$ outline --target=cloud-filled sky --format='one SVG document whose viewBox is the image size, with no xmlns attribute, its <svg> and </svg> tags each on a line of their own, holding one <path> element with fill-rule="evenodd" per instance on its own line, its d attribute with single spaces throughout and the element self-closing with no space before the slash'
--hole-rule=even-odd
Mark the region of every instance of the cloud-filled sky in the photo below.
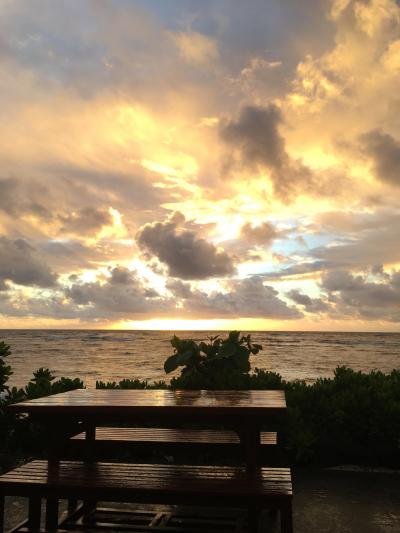
<svg viewBox="0 0 400 533">
<path fill-rule="evenodd" d="M 245 3 L 228 0 L 34 0 L 0 0 L 0 116 L 0 327 L 239 329 L 400 331 L 400 4 L 394 0 L 313 0 L 254 0 Z"/>
</svg>

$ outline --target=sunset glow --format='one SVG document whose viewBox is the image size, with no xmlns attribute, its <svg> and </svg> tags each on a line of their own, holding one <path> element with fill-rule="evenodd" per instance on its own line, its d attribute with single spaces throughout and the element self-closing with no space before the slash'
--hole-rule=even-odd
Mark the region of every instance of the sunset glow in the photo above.
<svg viewBox="0 0 400 533">
<path fill-rule="evenodd" d="M 400 6 L 393 0 L 338 0 L 307 2 L 254 1 L 257 9 L 247 9 L 245 3 L 144 1 L 62 2 L 0 2 L 2 45 L 2 128 L 0 134 L 0 327 L 27 327 L 190 330 L 194 329 L 400 331 L 400 130 L 399 113 L 400 61 Z"/>
</svg>

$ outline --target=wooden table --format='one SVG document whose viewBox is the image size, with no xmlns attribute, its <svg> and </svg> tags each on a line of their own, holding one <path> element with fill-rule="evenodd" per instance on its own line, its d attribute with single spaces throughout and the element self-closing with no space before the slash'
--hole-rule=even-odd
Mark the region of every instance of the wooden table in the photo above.
<svg viewBox="0 0 400 533">
<path fill-rule="evenodd" d="M 206 426 L 212 422 L 232 429 L 237 432 L 244 447 L 247 469 L 249 473 L 255 472 L 260 458 L 260 437 L 261 427 L 269 424 L 278 416 L 285 412 L 286 406 L 284 391 L 261 391 L 257 390 L 239 391 L 230 391 L 152 390 L 80 389 L 15 404 L 9 407 L 15 412 L 28 414 L 44 426 L 49 442 L 49 468 L 55 468 L 62 455 L 63 441 L 85 428 L 88 451 L 87 458 L 93 460 L 90 443 L 94 441 L 96 426 L 102 424 L 115 425 L 119 422 L 137 425 L 154 422 L 172 426 L 185 422 L 195 422 Z M 49 523 L 56 520 L 57 503 L 48 501 Z"/>
<path fill-rule="evenodd" d="M 217 423 L 233 429 L 237 432 L 245 449 L 248 470 L 254 470 L 259 461 L 260 449 L 260 435 L 261 427 L 286 411 L 285 391 L 277 390 L 215 391 L 202 390 L 198 391 L 188 390 L 152 390 L 78 389 L 67 392 L 15 404 L 9 407 L 15 412 L 27 413 L 46 427 L 51 445 L 53 457 L 56 456 L 64 439 L 74 433 L 78 424 L 82 424 L 87 432 L 87 440 L 94 440 L 96 424 L 108 422 L 115 424 L 119 422 L 137 424 L 155 421 L 175 425 L 182 422 L 197 422 L 201 424 Z"/>
</svg>

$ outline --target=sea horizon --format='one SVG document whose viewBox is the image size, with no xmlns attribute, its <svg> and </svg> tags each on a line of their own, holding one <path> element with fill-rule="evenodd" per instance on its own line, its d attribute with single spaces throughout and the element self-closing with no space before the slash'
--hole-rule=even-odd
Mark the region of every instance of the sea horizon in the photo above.
<svg viewBox="0 0 400 533">
<path fill-rule="evenodd" d="M 400 334 L 400 330 L 367 330 L 343 329 L 315 329 L 311 330 L 287 329 L 264 329 L 234 328 L 223 329 L 219 328 L 214 329 L 210 328 L 205 329 L 187 328 L 189 329 L 170 328 L 166 329 L 158 328 L 105 328 L 73 327 L 39 327 L 21 328 L 17 327 L 11 328 L 0 328 L 0 332 L 3 331 L 97 331 L 120 332 L 127 332 L 131 331 L 140 332 L 146 332 L 150 331 L 159 332 L 211 332 L 209 331 L 222 332 L 237 331 L 249 333 L 266 333 L 270 332 L 277 333 L 347 333 L 347 334 L 352 333 L 356 334 L 360 333 L 371 334 Z"/>
<path fill-rule="evenodd" d="M 174 352 L 170 342 L 174 334 L 199 341 L 215 335 L 227 335 L 225 330 L 121 330 L 83 329 L 4 329 L 0 331 L 0 339 L 11 346 L 12 354 L 7 361 L 12 367 L 14 373 L 10 380 L 11 385 L 24 386 L 32 376 L 33 372 L 41 367 L 49 368 L 57 377 L 80 377 L 88 387 L 94 387 L 97 381 L 118 381 L 125 378 L 153 381 L 168 380 L 177 373 L 166 375 L 163 367 L 165 359 Z M 400 333 L 389 332 L 273 331 L 244 331 L 251 335 L 253 340 L 263 346 L 263 350 L 251 358 L 251 367 L 278 372 L 286 380 L 304 380 L 310 383 L 321 377 L 332 377 L 336 366 L 348 366 L 357 371 L 381 370 L 386 373 L 400 366 Z"/>
</svg>

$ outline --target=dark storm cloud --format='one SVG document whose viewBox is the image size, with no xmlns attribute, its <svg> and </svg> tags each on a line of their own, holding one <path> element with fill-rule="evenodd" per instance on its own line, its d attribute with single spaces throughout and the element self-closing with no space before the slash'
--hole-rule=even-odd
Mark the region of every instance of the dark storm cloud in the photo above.
<svg viewBox="0 0 400 533">
<path fill-rule="evenodd" d="M 133 218 L 136 225 L 140 225 L 148 220 L 150 210 L 153 215 L 162 215 L 167 211 L 160 206 L 171 199 L 171 194 L 177 191 L 173 188 L 167 190 L 153 186 L 153 181 L 159 181 L 160 176 L 133 164 L 131 173 L 121 173 L 96 169 L 89 169 L 77 166 L 60 164 L 51 164 L 42 169 L 50 177 L 56 177 L 63 192 L 64 203 L 71 211 L 84 209 L 88 206 L 104 211 L 109 206 L 118 209 L 121 213 L 127 215 L 123 221 L 129 225 Z M 133 208 L 135 212 L 135 216 L 130 215 Z"/>
<path fill-rule="evenodd" d="M 0 23 L 0 32 L 2 39 L 0 54 L 19 69 L 29 71 L 39 87 L 44 85 L 48 93 L 65 86 L 87 100 L 104 91 L 129 91 L 140 99 L 152 100 L 153 105 L 162 105 L 164 96 L 168 97 L 171 88 L 179 91 L 192 80 L 198 85 L 214 79 L 214 75 L 204 70 L 202 77 L 197 70 L 182 67 L 177 50 L 168 33 L 189 30 L 211 37 L 218 37 L 225 73 L 232 76 L 240 72 L 250 57 L 264 55 L 267 49 L 272 58 L 282 61 L 285 68 L 272 86 L 279 95 L 287 86 L 299 61 L 305 53 L 319 56 L 333 40 L 334 27 L 325 15 L 328 9 L 325 1 L 313 1 L 313 9 L 308 8 L 307 0 L 293 2 L 286 0 L 278 2 L 258 0 L 245 5 L 225 1 L 221 2 L 151 2 L 107 1 L 54 2 L 50 0 L 38 0 L 33 3 L 17 1 L 7 3 Z"/>
<path fill-rule="evenodd" d="M 131 250 L 131 246 L 128 244 L 105 241 L 97 241 L 94 245 L 87 246 L 80 241 L 75 239 L 70 239 L 62 241 L 55 240 L 41 241 L 36 243 L 37 250 L 43 258 L 43 260 L 59 273 L 67 273 L 73 271 L 80 271 L 83 269 L 90 269 L 97 268 L 99 264 L 103 264 L 108 261 L 115 261 L 124 259 Z"/>
<path fill-rule="evenodd" d="M 28 286 L 51 287 L 55 286 L 56 282 L 56 276 L 45 263 L 36 249 L 23 239 L 19 239 L 12 241 L 5 237 L 0 237 L 0 282 L 11 281 L 16 284 Z"/>
<path fill-rule="evenodd" d="M 386 320 L 400 323 L 400 272 L 394 272 L 382 279 L 369 279 L 367 275 L 355 275 L 350 272 L 341 270 L 329 272 L 322 279 L 322 288 L 329 294 L 331 299 L 335 302 L 336 310 L 339 315 L 351 316 L 355 318 L 360 318 L 370 320 Z"/>
<path fill-rule="evenodd" d="M 381 131 L 380 129 L 374 129 L 360 136 L 360 140 L 362 144 L 365 154 L 372 159 L 376 177 L 381 180 L 392 185 L 400 186 L 400 142 L 390 135 Z"/>
<path fill-rule="evenodd" d="M 313 261 L 311 262 L 300 262 L 294 265 L 283 268 L 276 272 L 266 272 L 263 276 L 264 279 L 269 280 L 281 279 L 282 278 L 294 276 L 299 276 L 328 269 L 332 266 L 329 263 L 320 261 Z"/>
<path fill-rule="evenodd" d="M 357 234 L 348 233 L 346 238 L 334 245 L 319 247 L 310 250 L 309 255 L 316 260 L 326 264 L 330 267 L 343 268 L 354 268 L 365 269 L 378 262 L 385 264 L 400 262 L 399 231 L 399 222 L 400 216 L 395 213 L 380 216 L 371 215 L 366 221 L 367 227 L 360 229 Z M 368 225 L 375 220 L 375 227 L 368 227 Z"/>
<path fill-rule="evenodd" d="M 234 318 L 243 317 L 264 318 L 289 320 L 303 317 L 301 313 L 296 308 L 289 306 L 279 298 L 279 294 L 273 287 L 264 285 L 261 277 L 255 276 L 241 280 L 233 280 L 229 283 L 227 292 L 216 291 L 210 294 L 197 289 L 191 289 L 189 284 L 178 281 L 171 282 L 168 287 L 176 297 L 184 300 L 182 309 L 187 315 L 192 313 L 197 316 L 206 317 Z"/>
<path fill-rule="evenodd" d="M 204 239 L 198 237 L 194 231 L 185 229 L 185 218 L 179 212 L 165 222 L 155 222 L 151 224 L 147 224 L 140 229 L 137 235 L 137 244 L 149 254 L 156 257 L 163 263 L 167 265 L 171 276 L 183 279 L 205 279 L 215 277 L 221 277 L 233 274 L 235 270 L 232 257 Z"/>
<path fill-rule="evenodd" d="M 267 246 L 271 245 L 274 240 L 279 237 L 280 233 L 272 223 L 265 221 L 258 225 L 253 225 L 249 223 L 244 224 L 241 229 L 241 237 L 245 240 L 250 244 L 259 245 L 263 245 Z"/>
<path fill-rule="evenodd" d="M 112 224 L 113 219 L 109 212 L 105 209 L 90 207 L 86 207 L 65 216 L 60 216 L 60 220 L 63 225 L 61 232 L 69 233 L 69 232 L 81 234 L 90 234 L 99 230 L 104 226 Z"/>
<path fill-rule="evenodd" d="M 223 140 L 239 152 L 241 164 L 245 167 L 250 169 L 267 168 L 270 172 L 275 191 L 280 197 L 286 197 L 295 192 L 300 186 L 304 188 L 312 188 L 314 178 L 310 170 L 299 161 L 290 158 L 286 150 L 285 141 L 279 131 L 279 127 L 282 122 L 282 114 L 277 106 L 271 104 L 266 107 L 252 106 L 247 106 L 242 109 L 237 120 L 232 120 L 222 125 L 220 133 Z"/>
<path fill-rule="evenodd" d="M 399 211 L 382 209 L 373 213 L 329 212 L 322 214 L 307 229 L 320 236 L 330 236 L 328 245 L 315 247 L 308 250 L 296 250 L 292 265 L 287 266 L 276 272 L 266 272 L 264 278 L 270 280 L 334 270 L 354 270 L 365 271 L 370 269 L 371 265 L 381 264 L 386 265 L 400 262 L 399 232 L 400 216 Z"/>
<path fill-rule="evenodd" d="M 297 304 L 303 306 L 306 311 L 312 313 L 318 313 L 327 311 L 329 309 L 329 305 L 320 298 L 312 298 L 296 289 L 292 289 L 294 290 L 288 291 L 287 296 L 293 301 Z"/>
<path fill-rule="evenodd" d="M 169 302 L 165 300 L 154 290 L 145 286 L 135 272 L 121 267 L 116 267 L 110 271 L 111 276 L 104 282 L 73 283 L 70 287 L 65 289 L 65 296 L 77 307 L 75 315 L 96 318 L 106 318 L 119 316 L 132 317 L 165 312 L 169 307 Z"/>
<path fill-rule="evenodd" d="M 51 219 L 52 215 L 48 209 L 44 204 L 43 199 L 47 197 L 47 192 L 46 188 L 38 183 L 33 182 L 25 184 L 15 178 L 12 177 L 8 178 L 0 178 L 0 210 L 11 216 L 17 217 L 26 214 L 31 214 L 44 219 Z"/>
<path fill-rule="evenodd" d="M 252 166 L 256 165 L 260 163 L 274 169 L 279 169 L 285 164 L 287 157 L 284 140 L 279 133 L 278 127 L 282 120 L 281 111 L 274 105 L 272 104 L 265 108 L 249 106 L 243 108 L 237 121 L 230 121 L 221 128 L 221 136 L 227 142 L 237 146 L 241 149 L 241 153 L 245 163 Z"/>
<path fill-rule="evenodd" d="M 280 298 L 278 293 L 274 288 L 264 285 L 261 278 L 255 276 L 247 279 L 230 281 L 225 292 L 218 290 L 210 294 L 198 289 L 192 289 L 189 283 L 171 278 L 166 285 L 172 296 L 162 296 L 153 289 L 147 286 L 137 273 L 121 266 L 110 270 L 109 275 L 105 280 L 92 282 L 80 282 L 76 276 L 70 276 L 70 286 L 58 289 L 51 297 L 40 295 L 27 299 L 20 295 L 13 299 L 8 293 L 0 293 L 0 314 L 12 316 L 50 317 L 57 319 L 77 319 L 89 321 L 127 319 L 144 319 L 153 317 L 184 318 L 236 318 L 245 317 L 287 320 L 300 318 L 304 315 L 296 308 L 289 306 Z"/>
</svg>

